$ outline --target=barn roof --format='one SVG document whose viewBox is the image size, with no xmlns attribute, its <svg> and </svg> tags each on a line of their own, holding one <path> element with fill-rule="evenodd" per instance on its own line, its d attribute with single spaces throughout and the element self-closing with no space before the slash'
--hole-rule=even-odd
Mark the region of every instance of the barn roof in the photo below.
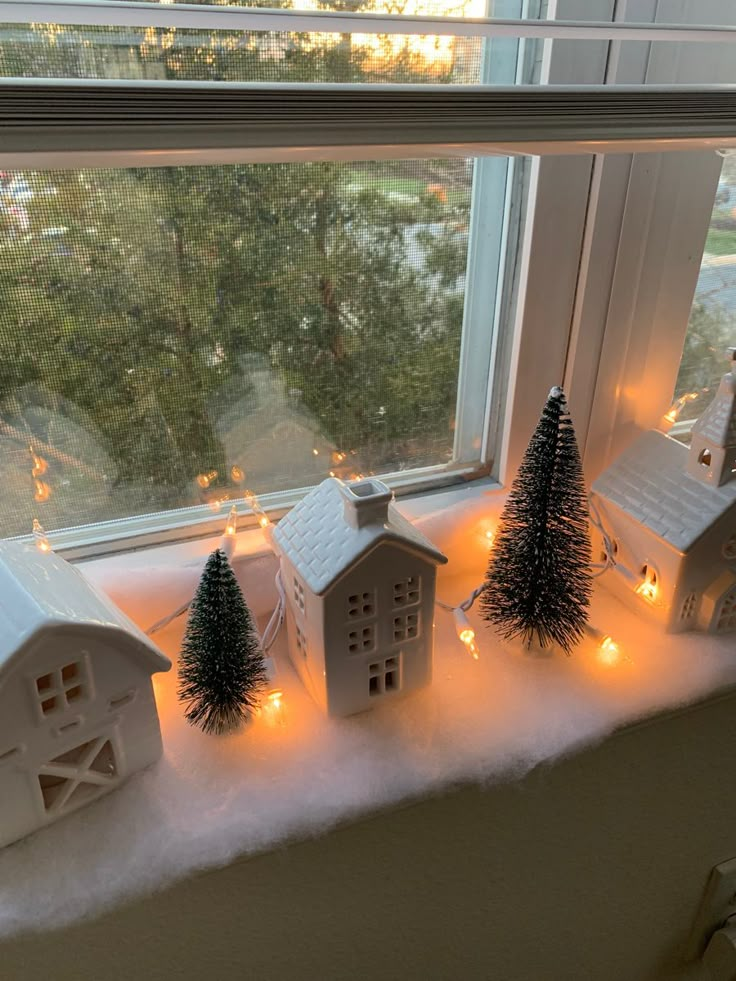
<svg viewBox="0 0 736 981">
<path fill-rule="evenodd" d="M 649 431 L 640 436 L 593 484 L 592 491 L 605 501 L 609 501 L 683 553 L 688 551 L 713 523 L 736 504 L 736 480 L 719 487 L 707 485 L 686 472 L 688 447 L 659 432 Z"/>
<path fill-rule="evenodd" d="M 140 658 L 152 672 L 168 671 L 172 664 L 133 622 L 109 599 L 84 578 L 79 570 L 54 553 L 39 551 L 34 544 L 7 541 L 0 543 L 0 674 L 34 637 L 47 629 L 73 628 L 98 633 L 116 633 L 127 644 L 131 654 Z"/>
<path fill-rule="evenodd" d="M 400 513 L 390 500 L 392 495 L 388 487 L 375 479 L 346 484 L 336 478 L 328 478 L 315 488 L 278 523 L 274 531 L 274 541 L 279 551 L 289 558 L 314 594 L 322 595 L 353 565 L 381 542 L 394 542 L 418 553 L 438 564 L 447 562 L 446 557 Z"/>
</svg>

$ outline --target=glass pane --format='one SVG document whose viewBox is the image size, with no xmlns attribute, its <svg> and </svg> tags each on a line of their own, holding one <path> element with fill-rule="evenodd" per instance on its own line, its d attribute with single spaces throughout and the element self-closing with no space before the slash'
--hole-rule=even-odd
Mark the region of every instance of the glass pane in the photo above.
<svg viewBox="0 0 736 981">
<path fill-rule="evenodd" d="M 47 530 L 174 508 L 243 499 L 246 488 L 259 493 L 310 485 L 332 473 L 345 478 L 452 462 L 472 173 L 472 160 L 409 160 L 374 163 L 262 164 L 227 166 L 8 173 L 0 175 L 0 374 L 0 537 L 28 533 L 35 517 Z"/>
<path fill-rule="evenodd" d="M 727 371 L 726 354 L 728 348 L 736 345 L 736 157 L 729 156 L 725 159 L 717 192 L 689 323 L 674 398 L 678 425 L 673 433 L 689 431 L 688 423 L 699 417 L 712 400 L 722 376 Z"/>
<path fill-rule="evenodd" d="M 0 25 L 0 77 L 94 78 L 199 81 L 253 81 L 470 84 L 480 82 L 482 39 L 437 36 L 332 34 L 312 32 L 199 30 L 185 28 L 83 27 L 44 24 Z"/>
</svg>

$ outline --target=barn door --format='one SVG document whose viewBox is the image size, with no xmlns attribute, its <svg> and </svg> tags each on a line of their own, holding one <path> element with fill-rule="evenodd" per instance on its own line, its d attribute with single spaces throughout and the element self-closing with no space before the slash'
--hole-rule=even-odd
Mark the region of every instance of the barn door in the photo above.
<svg viewBox="0 0 736 981">
<path fill-rule="evenodd" d="M 47 814 L 56 816 L 95 798 L 116 784 L 120 778 L 118 762 L 113 739 L 109 732 L 81 744 L 52 759 L 39 768 L 38 780 L 45 810 Z"/>
</svg>

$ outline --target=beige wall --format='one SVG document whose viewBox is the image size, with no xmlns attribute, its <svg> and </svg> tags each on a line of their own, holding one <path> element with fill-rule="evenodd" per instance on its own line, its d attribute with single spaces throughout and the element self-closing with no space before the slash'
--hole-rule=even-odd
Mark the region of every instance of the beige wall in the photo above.
<svg viewBox="0 0 736 981">
<path fill-rule="evenodd" d="M 682 966 L 683 949 L 710 867 L 736 854 L 736 771 L 731 760 L 736 739 L 736 692 L 627 730 L 597 747 L 532 773 L 524 780 L 486 789 L 465 788 L 194 879 L 90 923 L 56 933 L 0 943 L 1 981 L 158 981 L 162 979 L 237 981 L 445 979 L 456 981 L 678 981 L 699 977 L 696 969 Z"/>
</svg>

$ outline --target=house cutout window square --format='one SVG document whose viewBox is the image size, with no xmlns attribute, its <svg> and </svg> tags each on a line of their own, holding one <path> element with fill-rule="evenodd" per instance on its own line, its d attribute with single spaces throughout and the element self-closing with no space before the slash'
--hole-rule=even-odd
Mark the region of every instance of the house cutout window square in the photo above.
<svg viewBox="0 0 736 981">
<path fill-rule="evenodd" d="M 305 613 L 305 597 L 303 584 L 294 576 L 294 601 L 300 612 Z"/>
<path fill-rule="evenodd" d="M 63 712 L 68 708 L 85 699 L 89 693 L 89 681 L 85 661 L 81 659 L 69 663 L 53 671 L 37 677 L 35 681 L 35 691 L 41 714 L 44 717 Z"/>
<path fill-rule="evenodd" d="M 393 643 L 399 643 L 416 638 L 419 633 L 419 613 L 415 612 L 393 617 Z"/>
<path fill-rule="evenodd" d="M 376 633 L 373 625 L 369 624 L 361 628 L 357 628 L 348 632 L 348 650 L 350 654 L 359 653 L 367 653 L 373 650 L 375 646 L 375 637 Z"/>
<path fill-rule="evenodd" d="M 417 604 L 420 600 L 421 596 L 421 581 L 419 576 L 414 576 L 394 583 L 393 590 L 393 604 L 394 608 L 400 608 Z"/>
<path fill-rule="evenodd" d="M 295 627 L 295 638 L 297 650 L 302 657 L 306 658 L 308 653 L 306 636 L 297 624 Z"/>
<path fill-rule="evenodd" d="M 401 686 L 400 671 L 400 654 L 369 665 L 369 693 L 371 697 L 385 694 L 394 691 L 399 691 Z"/>
<path fill-rule="evenodd" d="M 363 619 L 375 616 L 376 609 L 375 604 L 375 591 L 371 590 L 349 595 L 347 601 L 347 615 L 349 620 L 354 620 Z"/>
<path fill-rule="evenodd" d="M 687 620 L 692 618 L 696 612 L 697 598 L 696 593 L 690 593 L 684 599 L 680 615 L 682 620 Z"/>
<path fill-rule="evenodd" d="M 718 618 L 716 629 L 719 632 L 726 632 L 736 630 L 736 586 L 728 592 L 724 598 Z"/>
<path fill-rule="evenodd" d="M 38 782 L 45 811 L 55 815 L 94 798 L 116 782 L 119 776 L 118 764 L 111 739 L 106 734 L 79 745 L 52 759 L 38 770 Z"/>
</svg>

